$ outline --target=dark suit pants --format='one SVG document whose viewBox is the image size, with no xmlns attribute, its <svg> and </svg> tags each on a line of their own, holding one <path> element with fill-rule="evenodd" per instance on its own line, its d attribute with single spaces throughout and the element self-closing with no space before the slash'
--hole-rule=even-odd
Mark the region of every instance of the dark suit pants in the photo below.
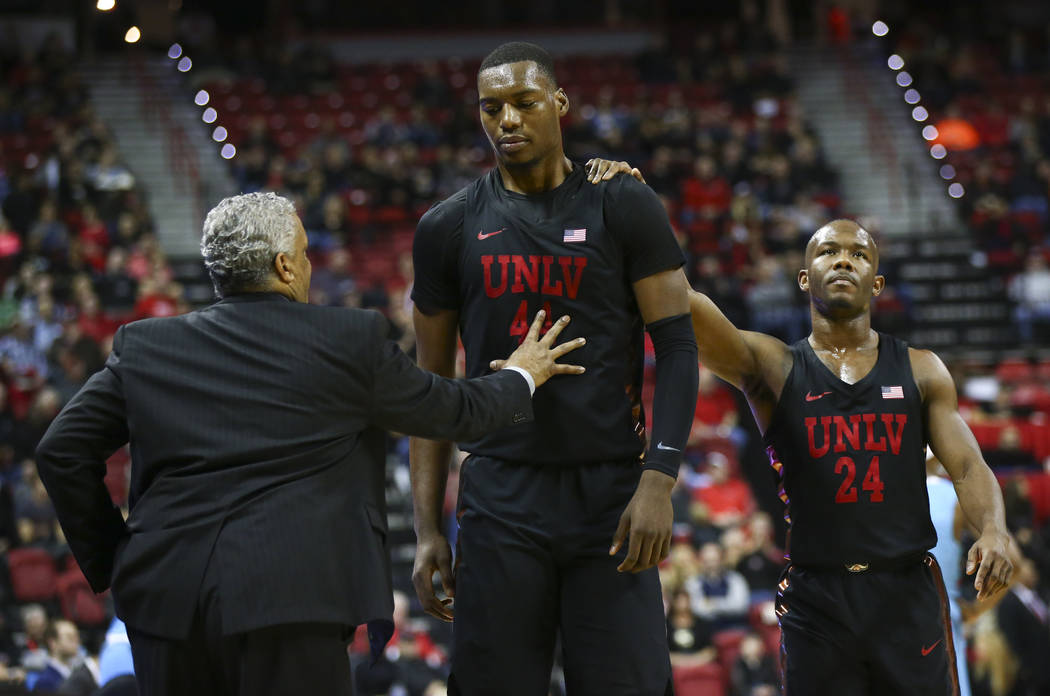
<svg viewBox="0 0 1050 696">
<path fill-rule="evenodd" d="M 323 696 L 352 696 L 352 684 L 343 625 L 322 623 L 301 623 L 274 626 L 228 636 L 207 636 L 197 625 L 187 640 L 170 640 L 149 635 L 128 627 L 140 696 L 298 696 L 304 694 Z"/>
</svg>

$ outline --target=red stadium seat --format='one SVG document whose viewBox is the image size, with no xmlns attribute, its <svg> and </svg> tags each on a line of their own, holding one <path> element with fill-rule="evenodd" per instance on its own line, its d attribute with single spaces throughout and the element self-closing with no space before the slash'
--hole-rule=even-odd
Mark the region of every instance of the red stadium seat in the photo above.
<svg viewBox="0 0 1050 696">
<path fill-rule="evenodd" d="M 703 665 L 673 668 L 673 675 L 674 689 L 676 696 L 724 696 L 727 692 L 726 684 L 728 680 L 726 671 L 716 662 Z"/>
<path fill-rule="evenodd" d="M 107 616 L 105 604 L 101 596 L 95 594 L 80 570 L 76 568 L 62 574 L 57 581 L 57 588 L 64 616 L 79 626 L 101 626 L 106 622 Z"/>
<path fill-rule="evenodd" d="M 8 560 L 14 597 L 17 602 L 31 602 L 42 601 L 54 598 L 57 591 L 57 576 L 54 559 L 45 550 L 33 548 L 24 548 L 8 551 Z"/>
<path fill-rule="evenodd" d="M 1032 504 L 1034 522 L 1037 528 L 1043 526 L 1050 517 L 1050 474 L 1039 472 L 1033 472 L 1026 475 L 1028 486 L 1029 498 Z"/>
<path fill-rule="evenodd" d="M 740 644 L 749 631 L 744 629 L 726 629 L 714 634 L 713 641 L 718 653 L 717 660 L 727 674 L 731 671 L 732 666 L 739 655 L 740 649 Z"/>
<path fill-rule="evenodd" d="M 761 637 L 767 651 L 773 656 L 779 667 L 780 642 L 781 638 L 781 630 L 778 622 L 774 623 L 766 623 L 763 619 L 764 609 L 767 603 L 763 602 L 754 603 L 749 611 L 749 623 Z"/>
<path fill-rule="evenodd" d="M 1000 380 L 1006 382 L 1017 382 L 1026 381 L 1032 379 L 1034 372 L 1033 366 L 1027 360 L 1016 358 L 1009 358 L 1003 360 L 996 369 L 996 377 Z"/>
<path fill-rule="evenodd" d="M 1050 360 L 1046 359 L 1042 359 L 1036 366 L 1036 373 L 1038 378 L 1050 382 Z"/>
</svg>

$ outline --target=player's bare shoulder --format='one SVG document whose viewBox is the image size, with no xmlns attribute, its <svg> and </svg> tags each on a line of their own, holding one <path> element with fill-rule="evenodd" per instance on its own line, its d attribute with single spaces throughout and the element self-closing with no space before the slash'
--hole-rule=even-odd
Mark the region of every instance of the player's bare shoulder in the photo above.
<svg viewBox="0 0 1050 696">
<path fill-rule="evenodd" d="M 744 384 L 743 391 L 751 398 L 761 398 L 775 405 L 791 372 L 793 361 L 790 347 L 780 339 L 770 335 L 751 331 L 739 331 L 752 356 L 753 364 L 750 380 Z"/>
<path fill-rule="evenodd" d="M 908 353 L 914 379 L 924 402 L 927 403 L 931 397 L 950 394 L 955 399 L 955 391 L 954 382 L 946 366 L 937 354 L 930 350 L 909 347 Z"/>
<path fill-rule="evenodd" d="M 708 296 L 695 291 L 690 291 L 690 308 L 694 332 L 700 351 L 700 360 L 719 377 L 740 389 L 750 397 L 776 400 L 790 372 L 792 361 L 789 347 L 785 343 L 770 335 L 738 329 Z"/>
</svg>

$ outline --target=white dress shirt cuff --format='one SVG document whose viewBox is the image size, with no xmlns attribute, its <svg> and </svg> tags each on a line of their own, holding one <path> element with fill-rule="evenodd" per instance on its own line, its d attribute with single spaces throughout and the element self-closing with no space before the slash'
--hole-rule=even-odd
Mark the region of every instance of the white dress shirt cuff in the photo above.
<svg viewBox="0 0 1050 696">
<path fill-rule="evenodd" d="M 523 376 L 527 383 L 530 391 L 530 397 L 535 394 L 536 387 L 534 379 L 528 371 L 523 368 L 515 366 L 509 366 L 502 369 L 515 371 Z"/>
</svg>

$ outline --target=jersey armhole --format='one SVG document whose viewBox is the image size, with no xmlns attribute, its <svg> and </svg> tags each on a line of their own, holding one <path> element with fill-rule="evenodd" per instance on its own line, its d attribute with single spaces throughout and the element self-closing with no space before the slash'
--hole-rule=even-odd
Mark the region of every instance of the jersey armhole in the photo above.
<svg viewBox="0 0 1050 696">
<path fill-rule="evenodd" d="M 780 422 L 784 419 L 781 412 L 785 408 L 785 396 L 792 384 L 793 379 L 798 366 L 798 349 L 793 345 L 789 347 L 789 355 L 791 356 L 792 364 L 785 379 L 780 395 L 776 397 L 765 432 L 762 434 L 766 445 L 772 444 L 769 441 L 772 434 L 778 430 Z"/>
</svg>

